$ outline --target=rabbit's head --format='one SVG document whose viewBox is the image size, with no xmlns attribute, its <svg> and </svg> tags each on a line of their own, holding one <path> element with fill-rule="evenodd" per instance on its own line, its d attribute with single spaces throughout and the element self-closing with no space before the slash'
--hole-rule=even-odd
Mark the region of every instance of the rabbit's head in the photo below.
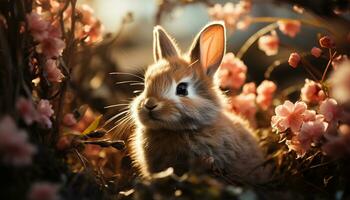
<svg viewBox="0 0 350 200">
<path fill-rule="evenodd" d="M 135 121 L 141 125 L 151 129 L 188 130 L 198 129 L 213 122 L 222 108 L 220 93 L 218 87 L 214 84 L 213 77 L 218 68 L 225 53 L 225 27 L 221 22 L 207 24 L 194 40 L 194 41 L 187 56 L 182 56 L 176 45 L 163 28 L 157 25 L 154 29 L 154 44 L 153 48 L 155 64 L 149 66 L 145 74 L 145 88 L 143 92 L 132 101 L 132 114 Z"/>
</svg>

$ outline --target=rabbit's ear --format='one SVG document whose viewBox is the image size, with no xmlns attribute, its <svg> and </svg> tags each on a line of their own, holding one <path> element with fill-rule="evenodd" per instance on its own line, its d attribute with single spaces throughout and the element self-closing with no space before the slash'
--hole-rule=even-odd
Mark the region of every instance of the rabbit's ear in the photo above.
<svg viewBox="0 0 350 200">
<path fill-rule="evenodd" d="M 154 58 L 155 62 L 156 62 L 161 59 L 166 59 L 170 57 L 175 57 L 179 56 L 178 49 L 175 43 L 171 38 L 161 26 L 155 26 L 153 32 L 153 50 Z"/>
<path fill-rule="evenodd" d="M 201 32 L 197 36 L 194 41 L 190 49 L 190 58 L 192 63 L 199 61 L 204 70 L 208 76 L 213 76 L 218 68 L 220 64 L 225 53 L 226 35 L 225 27 L 223 23 L 219 22 L 215 22 L 210 24 L 203 28 Z"/>
</svg>

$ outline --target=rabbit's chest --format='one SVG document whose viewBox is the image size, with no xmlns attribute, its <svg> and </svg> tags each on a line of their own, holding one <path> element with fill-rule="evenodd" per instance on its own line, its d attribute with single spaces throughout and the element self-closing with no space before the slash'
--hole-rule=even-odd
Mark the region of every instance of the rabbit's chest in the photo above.
<svg viewBox="0 0 350 200">
<path fill-rule="evenodd" d="M 169 136 L 170 135 L 166 135 L 162 137 L 149 137 L 144 140 L 143 146 L 145 159 L 148 166 L 148 170 L 152 173 L 161 171 L 166 169 L 170 167 L 174 168 L 176 174 L 180 175 L 188 171 L 190 166 L 190 162 L 194 156 L 194 152 L 191 151 L 191 147 L 190 143 L 182 138 Z"/>
</svg>

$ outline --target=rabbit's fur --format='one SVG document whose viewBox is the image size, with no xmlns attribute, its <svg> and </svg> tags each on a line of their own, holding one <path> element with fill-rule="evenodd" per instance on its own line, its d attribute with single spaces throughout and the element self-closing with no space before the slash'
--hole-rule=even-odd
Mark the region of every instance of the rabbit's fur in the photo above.
<svg viewBox="0 0 350 200">
<path fill-rule="evenodd" d="M 259 182 L 266 180 L 266 174 L 263 166 L 264 156 L 247 122 L 234 114 L 224 111 L 225 98 L 214 82 L 214 74 L 219 66 L 225 51 L 225 28 L 222 23 L 216 22 L 206 26 L 196 37 L 188 55 L 182 56 L 173 41 L 161 27 L 156 26 L 154 30 L 154 55 L 155 63 L 149 66 L 145 74 L 145 90 L 131 102 L 131 115 L 136 127 L 130 139 L 131 156 L 135 165 L 139 168 L 142 177 L 150 177 L 150 174 L 164 170 L 172 166 L 176 174 L 180 175 L 192 169 L 214 169 L 227 178 L 238 181 Z M 187 83 L 187 95 L 181 95 L 177 94 L 178 83 Z"/>
</svg>

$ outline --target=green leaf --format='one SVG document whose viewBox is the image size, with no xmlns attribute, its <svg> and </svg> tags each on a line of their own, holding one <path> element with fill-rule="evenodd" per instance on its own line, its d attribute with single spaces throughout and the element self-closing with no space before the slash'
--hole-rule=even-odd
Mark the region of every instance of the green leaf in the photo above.
<svg viewBox="0 0 350 200">
<path fill-rule="evenodd" d="M 102 115 L 99 116 L 85 129 L 82 134 L 85 135 L 95 130 L 95 128 L 96 130 L 98 126 L 102 117 Z"/>
</svg>

